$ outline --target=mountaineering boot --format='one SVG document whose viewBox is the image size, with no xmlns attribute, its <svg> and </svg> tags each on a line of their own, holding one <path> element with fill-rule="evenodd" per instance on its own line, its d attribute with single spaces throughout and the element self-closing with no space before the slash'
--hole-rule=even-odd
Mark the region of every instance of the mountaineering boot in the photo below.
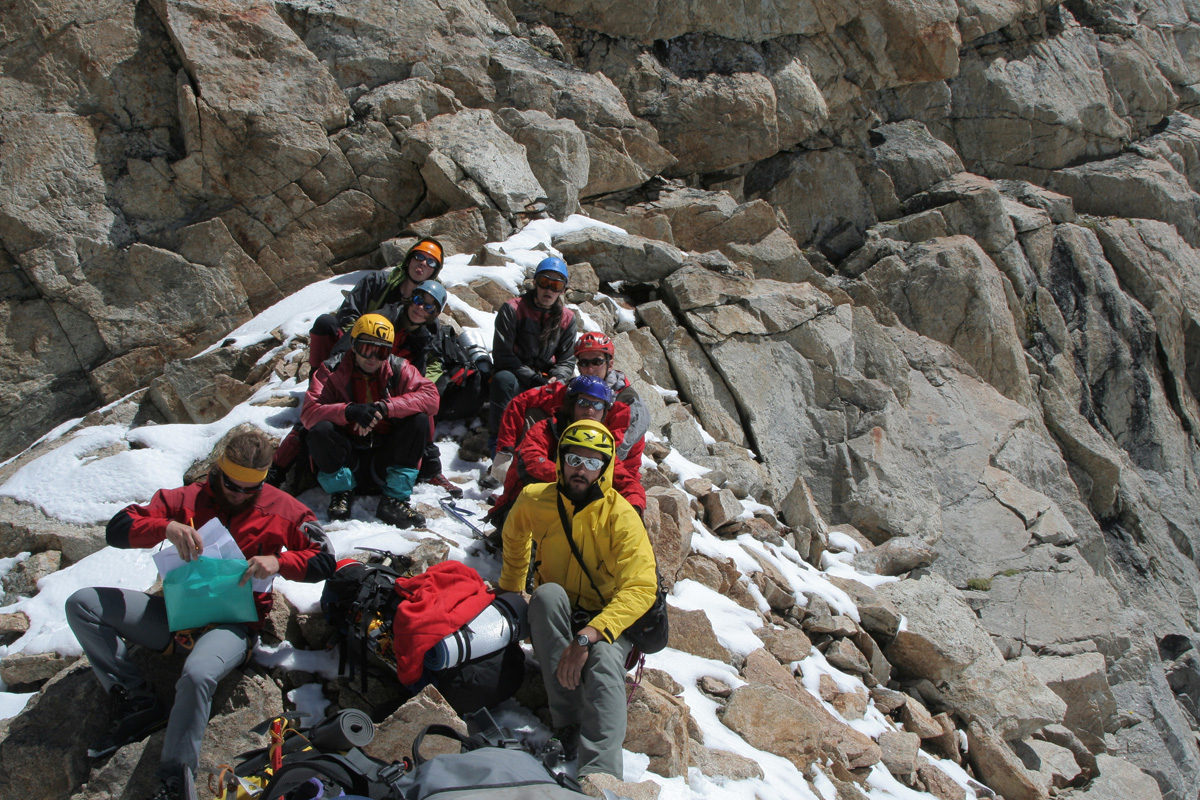
<svg viewBox="0 0 1200 800">
<path fill-rule="evenodd" d="M 575 759 L 578 755 L 580 725 L 576 723 L 554 729 L 553 738 L 558 740 L 562 747 L 562 754 L 563 760 L 568 761 Z"/>
<path fill-rule="evenodd" d="M 450 481 L 444 474 L 440 472 L 432 476 L 425 478 L 424 482 L 445 490 L 454 499 L 462 498 L 464 494 L 463 489 L 456 484 Z"/>
<path fill-rule="evenodd" d="M 127 690 L 119 685 L 114 685 L 109 693 L 112 708 L 110 717 L 111 727 L 107 734 L 94 744 L 87 753 L 90 758 L 102 758 L 131 743 L 139 741 L 166 724 L 170 712 L 148 685 L 132 690 Z"/>
<path fill-rule="evenodd" d="M 155 793 L 149 796 L 146 800 L 182 800 L 183 796 L 182 783 L 179 778 L 172 777 L 172 778 L 163 779 Z"/>
<path fill-rule="evenodd" d="M 331 494 L 327 512 L 330 521 L 338 521 L 350 519 L 354 497 L 354 493 L 350 491 L 342 491 Z"/>
<path fill-rule="evenodd" d="M 415 526 L 423 526 L 426 522 L 425 517 L 414 509 L 407 500 L 402 500 L 384 495 L 380 500 L 376 510 L 376 517 L 382 521 L 399 528 L 409 528 Z"/>
</svg>

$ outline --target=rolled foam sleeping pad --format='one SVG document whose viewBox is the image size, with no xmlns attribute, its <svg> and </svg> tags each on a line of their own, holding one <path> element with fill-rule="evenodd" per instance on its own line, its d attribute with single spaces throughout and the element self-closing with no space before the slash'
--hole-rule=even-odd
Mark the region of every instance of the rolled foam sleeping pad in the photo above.
<svg viewBox="0 0 1200 800">
<path fill-rule="evenodd" d="M 500 595 L 474 619 L 430 648 L 425 657 L 425 666 L 434 671 L 452 668 L 502 649 L 514 641 L 528 636 L 527 603 L 520 594 L 511 592 Z"/>
<path fill-rule="evenodd" d="M 325 750 L 344 751 L 354 747 L 365 747 L 373 740 L 374 726 L 369 716 L 359 709 L 350 708 L 343 710 L 324 720 L 310 731 L 308 738 L 318 749 Z"/>
</svg>

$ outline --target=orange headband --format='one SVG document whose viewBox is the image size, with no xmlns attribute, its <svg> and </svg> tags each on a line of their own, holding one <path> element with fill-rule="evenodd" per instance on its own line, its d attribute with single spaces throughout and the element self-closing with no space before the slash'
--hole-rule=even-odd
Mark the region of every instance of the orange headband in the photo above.
<svg viewBox="0 0 1200 800">
<path fill-rule="evenodd" d="M 260 483 L 264 481 L 268 473 L 268 469 L 257 470 L 238 465 L 227 459 L 224 454 L 218 459 L 217 465 L 226 475 L 235 480 L 245 483 Z"/>
</svg>

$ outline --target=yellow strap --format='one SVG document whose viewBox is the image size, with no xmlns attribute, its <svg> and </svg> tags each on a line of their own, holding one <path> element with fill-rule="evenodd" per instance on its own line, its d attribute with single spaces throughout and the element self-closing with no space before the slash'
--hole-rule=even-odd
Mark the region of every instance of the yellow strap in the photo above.
<svg viewBox="0 0 1200 800">
<path fill-rule="evenodd" d="M 233 463 L 223 455 L 218 459 L 217 465 L 226 475 L 235 480 L 245 483 L 260 483 L 266 479 L 268 469 L 256 470 Z"/>
</svg>

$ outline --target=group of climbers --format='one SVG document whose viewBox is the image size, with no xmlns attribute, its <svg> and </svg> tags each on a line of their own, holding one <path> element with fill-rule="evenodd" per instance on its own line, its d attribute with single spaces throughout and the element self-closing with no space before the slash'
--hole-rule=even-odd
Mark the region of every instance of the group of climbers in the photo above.
<svg viewBox="0 0 1200 800">
<path fill-rule="evenodd" d="M 613 362 L 615 348 L 609 336 L 591 331 L 576 338 L 577 315 L 563 303 L 569 275 L 563 260 L 549 256 L 536 267 L 533 289 L 503 305 L 496 318 L 488 416 L 493 462 L 487 478 L 505 488 L 490 516 L 504 540 L 502 589 L 524 590 L 532 543 L 538 547 L 539 561 L 528 619 L 549 695 L 555 732 L 571 758 L 578 752 L 580 777 L 602 771 L 620 777 L 625 724 L 624 669 L 632 645 L 622 633 L 653 604 L 656 584 L 654 555 L 641 517 L 647 503 L 639 472 L 648 418 L 645 405 Z M 311 464 L 320 487 L 329 494 L 328 520 L 348 520 L 359 489 L 378 488 L 377 519 L 401 528 L 425 525 L 425 517 L 410 503 L 414 485 L 424 479 L 459 497 L 463 491 L 444 476 L 434 436 L 435 418 L 477 360 L 465 355 L 454 331 L 436 319 L 446 309 L 447 291 L 437 279 L 445 259 L 441 244 L 423 237 L 393 269 L 370 273 L 350 291 L 336 313 L 319 315 L 310 332 L 310 380 L 297 425 L 278 449 L 261 430 L 238 429 L 203 483 L 156 493 L 149 506 L 130 505 L 108 523 L 108 542 L 116 547 L 152 547 L 170 541 L 184 563 L 197 559 L 205 548 L 196 524 L 219 518 L 248 560 L 242 583 L 281 574 L 290 580 L 322 581 L 333 571 L 332 549 L 311 511 L 276 487 L 292 463 Z M 81 589 L 67 602 L 67 619 L 113 704 L 111 729 L 89 754 L 100 758 L 167 725 L 158 773 L 163 782 L 154 800 L 175 800 L 196 765 L 216 683 L 246 659 L 271 603 L 270 588 L 256 589 L 257 620 L 176 632 L 170 627 L 164 599 L 122 589 Z M 164 705 L 129 658 L 129 642 L 163 651 L 173 644 L 189 651 L 172 708 Z M 474 383 L 475 399 L 459 397 L 452 405 L 458 414 L 480 410 L 486 384 Z"/>
</svg>

